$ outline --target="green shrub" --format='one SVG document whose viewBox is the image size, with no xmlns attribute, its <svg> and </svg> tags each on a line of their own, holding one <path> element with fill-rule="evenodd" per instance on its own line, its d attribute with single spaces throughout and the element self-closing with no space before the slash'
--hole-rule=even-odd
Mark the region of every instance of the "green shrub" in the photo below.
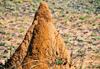
<svg viewBox="0 0 100 69">
<path fill-rule="evenodd" d="M 86 17 L 80 16 L 79 19 L 84 20 L 86 19 Z"/>
<path fill-rule="evenodd" d="M 23 29 L 19 29 L 20 34 L 21 33 L 25 31 Z"/>
<path fill-rule="evenodd" d="M 4 55 L 1 57 L 5 58 L 9 58 L 9 56 L 8 55 Z"/>
<path fill-rule="evenodd" d="M 0 42 L 0 46 L 3 46 L 7 43 L 2 42 Z"/>
<path fill-rule="evenodd" d="M 0 21 L 0 24 L 2 24 L 4 23 Z"/>
<path fill-rule="evenodd" d="M 14 2 L 19 3 L 23 3 L 23 1 L 21 0 L 13 0 Z"/>
</svg>

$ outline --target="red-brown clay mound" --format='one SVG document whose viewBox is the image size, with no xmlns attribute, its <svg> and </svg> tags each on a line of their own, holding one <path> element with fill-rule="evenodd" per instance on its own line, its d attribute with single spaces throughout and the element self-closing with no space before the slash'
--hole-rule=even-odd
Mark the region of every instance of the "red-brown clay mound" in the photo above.
<svg viewBox="0 0 100 69">
<path fill-rule="evenodd" d="M 40 5 L 40 6 L 36 13 L 35 18 L 31 26 L 27 32 L 25 38 L 21 44 L 17 49 L 14 54 L 6 64 L 7 68 L 14 67 L 15 69 L 19 68 L 17 69 L 28 69 L 32 68 L 37 69 L 53 69 L 51 68 L 56 69 L 75 69 L 73 68 L 75 67 L 71 68 L 70 61 L 70 56 L 66 47 L 63 40 L 58 33 L 52 23 L 52 19 L 51 14 L 46 3 L 47 2 L 42 2 Z M 59 61 L 63 61 L 62 63 L 57 65 L 58 61 L 59 58 Z"/>
</svg>

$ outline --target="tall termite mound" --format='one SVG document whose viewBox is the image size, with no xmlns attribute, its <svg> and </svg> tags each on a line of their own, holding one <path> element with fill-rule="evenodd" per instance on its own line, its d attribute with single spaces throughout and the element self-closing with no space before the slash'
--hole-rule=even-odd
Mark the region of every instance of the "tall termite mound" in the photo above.
<svg viewBox="0 0 100 69">
<path fill-rule="evenodd" d="M 46 2 L 41 2 L 43 3 L 40 3 L 39 9 L 37 11 L 35 15 L 34 20 L 31 26 L 27 32 L 23 41 L 19 47 L 17 49 L 11 58 L 7 61 L 5 65 L 6 65 L 7 68 L 24 69 L 28 69 L 32 68 L 37 69 L 53 69 L 51 68 L 58 69 L 67 69 L 71 68 L 70 63 L 70 56 L 66 47 L 63 40 L 56 30 L 52 23 L 52 19 L 51 14 L 49 10 Z"/>
</svg>

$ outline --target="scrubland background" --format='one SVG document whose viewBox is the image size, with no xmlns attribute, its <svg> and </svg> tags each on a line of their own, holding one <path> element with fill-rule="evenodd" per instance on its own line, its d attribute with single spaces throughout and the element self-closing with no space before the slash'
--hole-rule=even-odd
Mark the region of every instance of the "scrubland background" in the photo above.
<svg viewBox="0 0 100 69">
<path fill-rule="evenodd" d="M 77 68 L 78 69 L 99 69 L 100 67 L 100 0 L 0 0 L 0 62 L 4 63 L 7 59 L 9 59 L 14 52 L 20 44 L 24 38 L 25 35 L 27 31 L 31 25 L 33 21 L 35 13 L 39 6 L 40 2 L 45 1 L 46 1 L 52 14 L 52 21 L 54 25 L 63 39 L 68 49 L 70 54 L 71 54 L 71 58 L 72 64 L 76 66 Z"/>
</svg>

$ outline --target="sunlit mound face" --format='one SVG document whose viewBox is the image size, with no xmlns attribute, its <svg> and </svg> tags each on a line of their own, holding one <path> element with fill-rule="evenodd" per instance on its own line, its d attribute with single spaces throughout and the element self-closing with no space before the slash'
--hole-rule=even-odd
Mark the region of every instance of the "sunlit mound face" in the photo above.
<svg viewBox="0 0 100 69">
<path fill-rule="evenodd" d="M 42 2 L 39 7 L 38 12 L 37 10 L 36 15 L 37 19 L 43 18 L 46 22 L 50 22 L 49 21 L 51 22 L 52 21 L 52 17 L 50 12 L 48 8 L 48 6 L 46 2 Z"/>
</svg>

